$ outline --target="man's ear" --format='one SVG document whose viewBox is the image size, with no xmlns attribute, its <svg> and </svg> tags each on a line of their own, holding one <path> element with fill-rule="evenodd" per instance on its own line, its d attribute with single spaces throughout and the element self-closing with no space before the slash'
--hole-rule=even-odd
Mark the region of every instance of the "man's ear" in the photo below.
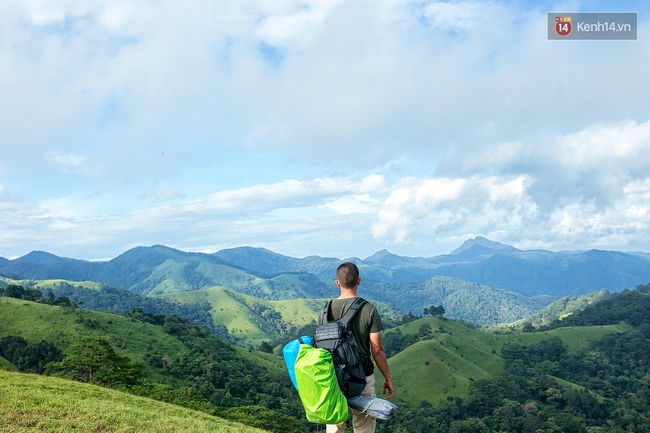
<svg viewBox="0 0 650 433">
<path fill-rule="evenodd" d="M 339 280 L 335 280 L 335 283 L 340 289 L 341 287 Z"/>
</svg>

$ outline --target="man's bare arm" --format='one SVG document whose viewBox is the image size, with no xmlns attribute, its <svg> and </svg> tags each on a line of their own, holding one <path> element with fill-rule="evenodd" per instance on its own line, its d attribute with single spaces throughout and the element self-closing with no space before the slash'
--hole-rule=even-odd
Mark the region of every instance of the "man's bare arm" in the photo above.
<svg viewBox="0 0 650 433">
<path fill-rule="evenodd" d="M 394 393 L 394 389 L 391 375 L 389 369 L 387 360 L 381 337 L 381 332 L 380 332 L 370 334 L 370 340 L 373 357 L 377 366 L 381 372 L 385 379 L 383 385 L 382 392 L 384 395 L 388 391 L 385 399 L 390 399 Z"/>
</svg>

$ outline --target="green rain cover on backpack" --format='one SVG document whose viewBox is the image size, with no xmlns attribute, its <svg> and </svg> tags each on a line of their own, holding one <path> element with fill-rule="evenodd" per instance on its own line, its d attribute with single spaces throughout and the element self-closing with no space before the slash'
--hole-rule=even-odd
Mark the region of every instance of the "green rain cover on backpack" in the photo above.
<svg viewBox="0 0 650 433">
<path fill-rule="evenodd" d="M 336 378 L 331 354 L 327 350 L 315 348 L 309 345 L 301 344 L 297 356 L 294 367 L 299 395 L 309 421 L 313 423 L 324 424 L 335 424 L 346 421 L 348 417 L 348 408 L 347 401 L 340 389 Z"/>
</svg>

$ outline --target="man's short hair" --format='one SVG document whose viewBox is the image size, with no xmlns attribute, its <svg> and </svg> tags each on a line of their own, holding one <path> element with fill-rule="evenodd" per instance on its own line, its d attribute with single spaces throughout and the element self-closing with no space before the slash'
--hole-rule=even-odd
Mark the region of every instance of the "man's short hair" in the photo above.
<svg viewBox="0 0 650 433">
<path fill-rule="evenodd" d="M 359 270 L 357 266 L 353 263 L 349 262 L 343 262 L 337 269 L 336 275 L 340 285 L 345 288 L 352 288 L 356 286 L 359 278 Z"/>
</svg>

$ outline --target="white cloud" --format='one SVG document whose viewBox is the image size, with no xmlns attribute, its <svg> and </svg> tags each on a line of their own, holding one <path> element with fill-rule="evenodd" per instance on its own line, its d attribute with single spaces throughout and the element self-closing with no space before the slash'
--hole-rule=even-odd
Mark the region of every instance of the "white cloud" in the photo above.
<svg viewBox="0 0 650 433">
<path fill-rule="evenodd" d="M 444 2 L 437 1 L 426 4 L 422 7 L 424 15 L 431 25 L 440 30 L 455 31 L 470 29 L 478 23 L 487 19 L 491 19 L 490 15 L 495 6 L 494 4 L 485 2 L 466 1 Z"/>
<path fill-rule="evenodd" d="M 257 27 L 256 32 L 261 41 L 273 46 L 281 46 L 292 49 L 305 49 L 311 44 L 322 28 L 324 22 L 330 14 L 342 1 L 338 0 L 332 1 L 322 1 L 294 3 L 291 11 L 280 13 L 270 14 L 265 17 Z"/>
<path fill-rule="evenodd" d="M 650 210 L 650 198 L 647 173 L 650 168 L 650 122 L 640 124 L 630 121 L 596 124 L 577 132 L 554 138 L 537 147 L 525 142 L 508 143 L 474 154 L 474 150 L 452 149 L 444 164 L 456 164 L 467 177 L 461 178 L 437 177 L 429 179 L 404 179 L 391 187 L 390 195 L 377 215 L 373 228 L 374 237 L 395 243 L 416 242 L 433 229 L 439 233 L 448 231 L 495 236 L 504 241 L 519 242 L 530 245 L 533 238 L 539 245 L 554 245 L 565 248 L 599 245 L 606 247 L 643 244 L 648 237 L 645 217 Z"/>
<path fill-rule="evenodd" d="M 146 12 L 141 9 L 139 11 L 134 4 L 124 3 L 119 3 L 115 4 L 111 4 L 103 11 L 99 15 L 98 21 L 105 25 L 110 30 L 117 33 L 130 33 L 129 29 L 137 28 L 138 24 L 138 20 L 142 19 L 143 11 L 146 15 Z"/>
<path fill-rule="evenodd" d="M 477 233 L 502 235 L 518 228 L 523 218 L 529 215 L 532 205 L 525 191 L 526 178 L 494 177 L 486 178 L 474 177 L 465 179 L 455 178 L 413 179 L 396 184 L 390 196 L 384 203 L 372 227 L 374 238 L 384 239 L 393 244 L 405 243 L 416 244 L 455 233 L 463 233 L 465 237 Z"/>
<path fill-rule="evenodd" d="M 139 199 L 147 199 L 153 202 L 162 202 L 185 198 L 187 195 L 186 193 L 177 189 L 173 187 L 159 187 L 155 185 L 146 192 L 139 195 L 138 196 Z"/>
<path fill-rule="evenodd" d="M 620 164 L 637 170 L 648 166 L 650 162 L 650 121 L 640 124 L 632 120 L 628 120 L 620 122 L 605 124 L 598 124 L 590 126 L 579 132 L 567 135 L 557 143 L 558 160 L 564 164 L 580 171 L 599 170 L 603 169 L 608 170 L 607 165 L 614 164 Z"/>
<path fill-rule="evenodd" d="M 530 183 L 530 179 L 526 176 L 520 176 L 515 179 L 509 181 L 493 177 L 485 179 L 485 183 L 489 190 L 489 202 L 494 205 L 502 205 L 506 203 L 520 203 L 528 199 L 525 197 L 526 185 Z"/>
<path fill-rule="evenodd" d="M 240 212 L 248 214 L 270 211 L 279 208 L 291 208 L 307 206 L 316 206 L 328 201 L 332 198 L 351 193 L 361 193 L 374 192 L 384 187 L 382 176 L 369 176 L 358 182 L 342 179 L 317 179 L 306 181 L 289 180 L 273 184 L 263 184 L 241 189 L 221 191 L 197 201 L 191 202 L 184 206 L 186 210 L 194 212 Z"/>
<path fill-rule="evenodd" d="M 320 206 L 322 207 L 330 209 L 336 213 L 342 215 L 348 215 L 358 213 L 375 214 L 381 206 L 381 201 L 373 198 L 368 194 L 361 194 L 363 195 L 344 196 Z"/>
<path fill-rule="evenodd" d="M 536 246 L 641 245 L 648 240 L 647 230 L 650 124 L 647 113 L 650 39 L 617 43 L 546 41 L 546 13 L 531 5 L 486 1 L 432 1 L 382 0 L 378 2 L 262 0 L 222 2 L 36 0 L 3 4 L 0 27 L 0 135 L 3 156 L 0 223 L 3 248 L 46 248 L 38 242 L 75 248 L 96 243 L 106 249 L 88 257 L 108 257 L 122 249 L 108 246 L 118 237 L 122 245 L 171 242 L 186 247 L 272 242 L 291 252 L 323 245 L 331 238 L 355 239 L 362 231 L 365 247 L 419 248 L 417 255 L 479 234 L 507 242 Z M 84 182 L 70 182 L 68 171 L 85 175 Z M 647 33 L 648 21 L 640 20 L 639 34 Z M 648 6 L 639 1 L 640 17 Z"/>
<path fill-rule="evenodd" d="M 421 5 L 406 1 L 363 3 L 336 1 L 217 2 L 201 1 L 186 5 L 164 0 L 157 2 L 64 1 L 30 2 L 9 9 L 3 20 L 14 42 L 0 51 L 0 61 L 9 67 L 1 81 L 23 97 L 10 97 L 16 121 L 0 125 L 11 138 L 37 148 L 51 139 L 74 136 L 79 153 L 81 137 L 89 135 L 133 155 L 157 140 L 190 130 L 198 141 L 218 146 L 250 143 L 260 149 L 283 149 L 314 164 L 333 163 L 341 152 L 353 147 L 358 150 L 344 160 L 348 168 L 360 164 L 372 168 L 395 158 L 395 148 L 408 157 L 432 156 L 453 142 L 475 149 L 483 141 L 489 144 L 505 142 L 524 133 L 547 130 L 549 124 L 564 129 L 591 118 L 634 115 L 643 104 L 648 65 L 642 61 L 646 47 L 643 40 L 614 49 L 612 44 L 593 44 L 585 51 L 580 44 L 552 44 L 545 40 L 545 14 L 495 2 L 425 2 Z M 260 44 L 270 45 L 280 64 L 269 66 Z M 455 38 L 437 30 L 460 28 L 468 37 Z M 569 69 L 557 67 L 558 58 L 571 59 Z M 591 90 L 606 77 L 610 86 L 599 86 L 599 97 Z M 36 28 L 18 25 L 25 14 Z M 606 64 L 592 59 L 610 58 Z"/>
<path fill-rule="evenodd" d="M 86 157 L 82 155 L 68 154 L 62 154 L 58 152 L 49 152 L 46 156 L 46 160 L 51 163 L 56 163 L 64 167 L 68 167 L 70 166 L 77 167 L 81 165 L 86 159 Z"/>
</svg>

